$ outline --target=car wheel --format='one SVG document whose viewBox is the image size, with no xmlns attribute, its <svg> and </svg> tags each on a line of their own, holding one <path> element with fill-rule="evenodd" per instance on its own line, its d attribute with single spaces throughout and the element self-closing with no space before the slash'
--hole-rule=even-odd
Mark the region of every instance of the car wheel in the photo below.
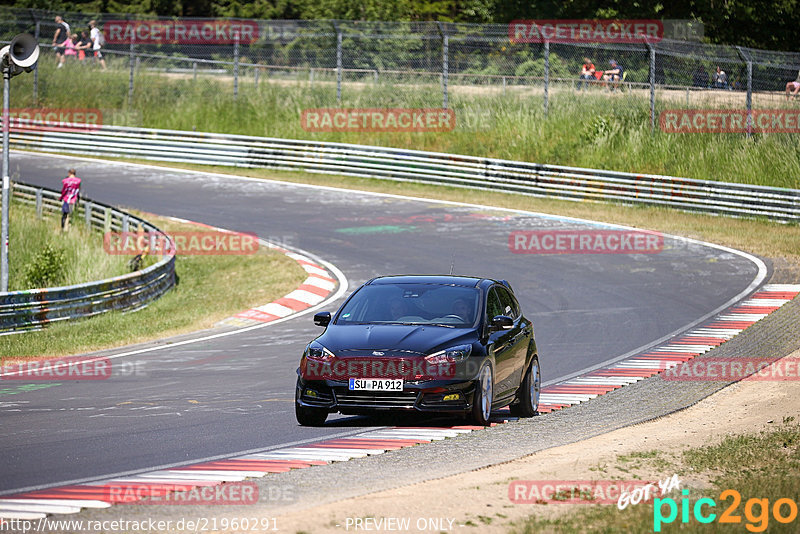
<svg viewBox="0 0 800 534">
<path fill-rule="evenodd" d="M 538 414 L 538 410 L 541 387 L 541 377 L 538 357 L 534 356 L 526 374 L 520 386 L 519 392 L 517 395 L 517 402 L 510 406 L 511 414 L 518 417 L 531 417 Z"/>
<path fill-rule="evenodd" d="M 300 405 L 299 400 L 300 389 L 298 386 L 296 389 L 295 410 L 297 422 L 302 426 L 311 426 L 315 427 L 322 426 L 325 422 L 329 412 L 323 408 L 319 408 L 307 407 Z"/>
<path fill-rule="evenodd" d="M 482 367 L 475 385 L 475 392 L 473 396 L 472 418 L 475 424 L 482 426 L 488 426 L 491 412 L 493 397 L 493 374 L 491 366 L 487 363 Z"/>
</svg>

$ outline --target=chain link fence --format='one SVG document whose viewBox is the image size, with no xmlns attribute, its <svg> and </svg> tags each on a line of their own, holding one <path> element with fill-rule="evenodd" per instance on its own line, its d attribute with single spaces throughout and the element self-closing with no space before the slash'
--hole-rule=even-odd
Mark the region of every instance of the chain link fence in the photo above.
<svg viewBox="0 0 800 534">
<path fill-rule="evenodd" d="M 56 66 L 57 60 L 52 42 L 56 27 L 55 16 L 60 14 L 78 36 L 93 18 L 103 30 L 106 42 L 102 49 L 109 74 L 91 74 L 91 84 L 113 85 L 122 105 L 158 76 L 185 84 L 204 84 L 217 101 L 234 101 L 244 92 L 257 91 L 265 84 L 295 86 L 313 95 L 316 104 L 346 106 L 448 107 L 455 95 L 486 95 L 516 93 L 533 101 L 540 99 L 545 113 L 555 102 L 568 97 L 580 104 L 580 94 L 618 93 L 640 98 L 643 106 L 649 104 L 651 127 L 655 127 L 661 108 L 715 107 L 729 109 L 773 108 L 784 106 L 786 83 L 799 77 L 800 53 L 770 51 L 666 39 L 631 44 L 554 42 L 518 43 L 509 38 L 508 25 L 421 22 L 301 21 L 171 19 L 123 14 L 56 13 L 52 11 L 0 8 L 0 39 L 7 41 L 16 33 L 27 31 L 37 36 L 44 51 L 38 68 Z M 578 77 L 585 57 L 595 64 L 598 71 L 606 70 L 612 59 L 624 68 L 624 79 L 611 83 L 600 77 L 582 84 Z M 34 105 L 61 88 L 43 82 L 36 72 L 32 85 Z M 76 69 L 78 64 L 96 70 L 101 68 L 88 50 L 85 59 L 67 57 L 65 67 Z M 724 83 L 713 83 L 717 66 L 726 73 Z"/>
</svg>

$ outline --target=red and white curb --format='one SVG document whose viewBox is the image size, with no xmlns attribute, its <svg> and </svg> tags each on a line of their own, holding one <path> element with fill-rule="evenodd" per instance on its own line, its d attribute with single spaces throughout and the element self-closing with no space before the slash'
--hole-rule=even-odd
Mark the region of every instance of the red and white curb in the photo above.
<svg viewBox="0 0 800 534">
<path fill-rule="evenodd" d="M 294 260 L 305 270 L 308 276 L 301 285 L 291 292 L 278 300 L 242 312 L 218 322 L 217 326 L 247 327 L 284 318 L 314 306 L 324 301 L 334 292 L 338 284 L 336 276 L 325 267 L 307 256 L 284 248 L 265 240 L 259 238 L 259 244 L 282 253 Z M 208 225 L 198 222 L 175 217 L 167 217 L 171 220 L 188 224 L 192 224 L 222 232 L 234 233 L 229 230 Z"/>
<path fill-rule="evenodd" d="M 639 381 L 690 360 L 720 345 L 790 301 L 800 293 L 800 284 L 770 284 L 764 286 L 755 294 L 700 326 L 678 336 L 661 345 L 640 354 L 617 362 L 611 366 L 595 370 L 563 382 L 542 388 L 539 411 L 545 413 L 558 410 L 587 401 L 631 383 Z"/>
<path fill-rule="evenodd" d="M 106 508 L 122 502 L 129 504 L 146 497 L 162 497 L 168 493 L 191 490 L 200 487 L 216 486 L 228 482 L 239 482 L 249 478 L 259 478 L 271 473 L 277 473 L 381 454 L 389 451 L 445 439 L 479 430 L 486 427 L 465 425 L 449 427 L 389 427 L 351 436 L 242 456 L 86 483 L 32 491 L 0 498 L 0 519 L 38 520 L 50 514 L 74 514 L 85 508 Z"/>
<path fill-rule="evenodd" d="M 274 321 L 304 310 L 319 304 L 329 297 L 337 287 L 337 281 L 333 274 L 307 256 L 290 251 L 270 243 L 263 242 L 270 248 L 281 252 L 293 259 L 307 272 L 308 276 L 301 285 L 285 296 L 273 302 L 241 312 L 232 317 L 219 322 L 218 325 L 239 326 L 247 326 Z"/>
<path fill-rule="evenodd" d="M 464 425 L 448 427 L 389 427 L 303 445 L 109 479 L 21 493 L 0 497 L 0 519 L 41 519 L 50 514 L 74 514 L 85 508 L 106 508 L 121 502 L 130 503 L 132 498 L 161 497 L 169 493 L 245 480 L 251 478 L 370 456 L 473 432 L 485 427 Z M 542 389 L 539 412 L 547 413 L 581 403 L 624 386 L 647 378 L 713 349 L 790 301 L 800 293 L 800 285 L 773 284 L 765 286 L 752 296 L 698 327 L 646 352 L 623 360 L 610 367 L 599 369 Z M 275 302 L 290 309 L 297 302 L 307 303 L 294 292 Z M 496 421 L 504 423 L 507 419 L 503 412 L 496 414 Z M 307 269 L 311 278 L 321 276 L 320 272 Z M 298 261 L 305 261 L 305 257 L 298 255 Z M 306 267 L 317 267 L 312 261 Z M 301 286 L 295 292 L 307 290 Z"/>
</svg>

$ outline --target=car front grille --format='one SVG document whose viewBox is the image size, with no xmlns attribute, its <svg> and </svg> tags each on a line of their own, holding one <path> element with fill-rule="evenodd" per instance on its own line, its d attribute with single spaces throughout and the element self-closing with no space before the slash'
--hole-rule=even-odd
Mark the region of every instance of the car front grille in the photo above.
<svg viewBox="0 0 800 534">
<path fill-rule="evenodd" d="M 338 405 L 342 407 L 396 408 L 401 408 L 410 409 L 414 408 L 418 397 L 418 393 L 413 391 L 403 392 L 352 391 L 342 388 L 336 388 L 334 391 Z"/>
</svg>

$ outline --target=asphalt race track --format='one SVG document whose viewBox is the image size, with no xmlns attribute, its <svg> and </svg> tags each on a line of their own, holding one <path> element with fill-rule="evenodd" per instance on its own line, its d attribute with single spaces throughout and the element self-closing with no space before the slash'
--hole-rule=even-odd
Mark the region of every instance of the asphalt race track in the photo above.
<svg viewBox="0 0 800 534">
<path fill-rule="evenodd" d="M 534 322 L 545 384 L 638 350 L 705 317 L 745 290 L 759 273 L 753 261 L 726 250 L 668 239 L 659 254 L 512 254 L 508 235 L 515 230 L 608 228 L 560 218 L 272 182 L 12 152 L 11 173 L 14 179 L 58 189 L 68 167 L 74 166 L 83 180 L 83 194 L 99 201 L 247 232 L 310 252 L 342 269 L 352 290 L 369 277 L 387 274 L 448 273 L 453 260 L 455 273 L 510 280 L 527 316 Z M 324 429 L 301 428 L 295 422 L 292 399 L 297 363 L 304 345 L 320 332 L 308 315 L 239 334 L 126 356 L 113 362 L 137 364 L 140 374 L 95 381 L 63 381 L 41 389 L 1 397 L 0 494 L 258 450 L 359 431 L 382 422 L 368 418 L 332 417 Z"/>
</svg>

